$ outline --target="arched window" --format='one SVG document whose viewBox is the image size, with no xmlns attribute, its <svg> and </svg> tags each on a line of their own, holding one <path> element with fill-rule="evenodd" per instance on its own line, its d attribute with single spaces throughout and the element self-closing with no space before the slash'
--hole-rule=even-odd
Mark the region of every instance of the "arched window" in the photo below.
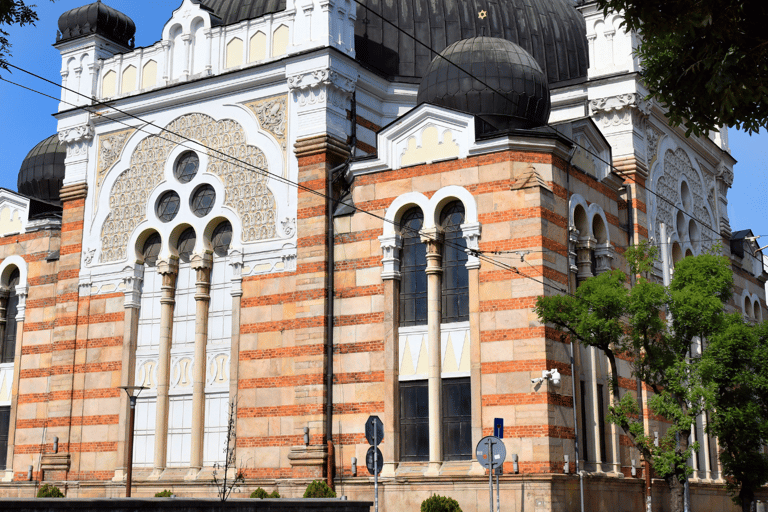
<svg viewBox="0 0 768 512">
<path fill-rule="evenodd" d="M 440 221 L 444 234 L 443 276 L 442 283 L 442 323 L 459 322 L 468 320 L 469 305 L 468 300 L 468 271 L 466 267 L 468 256 L 465 250 L 467 248 L 466 241 L 462 235 L 461 224 L 464 223 L 465 213 L 463 204 L 459 201 L 451 201 L 442 211 Z"/>
<path fill-rule="evenodd" d="M 16 336 L 16 317 L 18 310 L 18 305 L 19 299 L 15 290 L 19 283 L 20 277 L 19 269 L 14 269 L 9 278 L 9 295 L 6 306 L 4 332 L 3 331 L 1 363 L 14 363 Z"/>
<path fill-rule="evenodd" d="M 426 260 L 426 246 L 421 240 L 419 232 L 423 225 L 424 216 L 420 209 L 412 208 L 403 215 L 400 224 L 400 232 L 402 239 L 400 303 L 400 326 L 423 325 L 427 323 L 427 289 Z"/>
<path fill-rule="evenodd" d="M 208 338 L 206 346 L 207 370 L 207 383 L 205 393 L 205 409 L 203 463 L 207 466 L 224 462 L 224 454 L 222 447 L 226 445 L 226 437 L 228 417 L 229 391 L 228 355 L 231 343 L 232 323 L 232 268 L 229 264 L 228 254 L 232 238 L 232 224 L 225 220 L 213 230 L 210 241 L 213 252 L 210 282 L 210 297 L 208 319 Z"/>
</svg>

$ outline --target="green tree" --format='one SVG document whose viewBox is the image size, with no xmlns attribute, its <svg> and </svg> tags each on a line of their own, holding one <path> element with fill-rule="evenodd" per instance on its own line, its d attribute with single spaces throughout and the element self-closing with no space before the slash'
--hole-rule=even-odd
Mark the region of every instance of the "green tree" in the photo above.
<svg viewBox="0 0 768 512">
<path fill-rule="evenodd" d="M 707 387 L 706 400 L 711 412 L 708 424 L 708 432 L 718 438 L 720 447 L 720 458 L 729 491 L 737 504 L 741 504 L 743 511 L 748 512 L 755 497 L 755 491 L 768 482 L 768 455 L 762 454 L 762 448 L 768 439 L 768 324 L 764 323 L 755 326 L 747 323 L 737 313 L 728 318 L 727 328 L 709 339 L 708 347 L 702 358 L 701 367 L 701 378 Z"/>
<path fill-rule="evenodd" d="M 732 277 L 728 258 L 711 254 L 687 258 L 677 264 L 669 289 L 647 278 L 655 253 L 655 249 L 644 244 L 625 252 L 632 274 L 639 276 L 633 286 L 628 287 L 626 274 L 616 270 L 588 279 L 582 283 L 573 295 L 542 296 L 537 299 L 536 310 L 541 320 L 569 334 L 572 341 L 600 349 L 609 362 L 612 403 L 608 419 L 622 428 L 633 443 L 650 462 L 658 475 L 667 479 L 671 492 L 671 509 L 676 512 L 683 510 L 684 482 L 692 470 L 686 463 L 696 446 L 689 446 L 691 427 L 702 408 L 703 389 L 696 377 L 697 358 L 691 357 L 691 347 L 694 340 L 708 338 L 721 330 L 725 323 L 724 303 L 731 297 Z M 637 401 L 629 392 L 622 395 L 618 383 L 616 354 L 628 354 L 632 358 L 633 373 L 654 390 L 647 403 L 653 413 L 666 419 L 671 424 L 657 446 L 644 430 Z M 672 316 L 671 322 L 666 320 L 667 312 Z"/>
<path fill-rule="evenodd" d="M 753 132 L 768 125 L 768 33 L 765 28 L 768 23 L 768 2 L 757 0 L 597 0 L 598 7 L 606 11 L 622 12 L 626 28 L 641 33 L 642 41 L 637 52 L 643 63 L 643 78 L 650 91 L 650 95 L 668 109 L 671 125 L 684 125 L 688 133 L 705 134 L 719 126 L 737 127 Z"/>
<path fill-rule="evenodd" d="M 24 0 L 0 0 L 0 69 L 8 69 L 6 59 L 11 56 L 10 48 L 12 46 L 8 38 L 9 34 L 2 27 L 17 24 L 22 26 L 33 23 L 39 19 L 34 9 L 35 5 L 27 5 Z"/>
</svg>

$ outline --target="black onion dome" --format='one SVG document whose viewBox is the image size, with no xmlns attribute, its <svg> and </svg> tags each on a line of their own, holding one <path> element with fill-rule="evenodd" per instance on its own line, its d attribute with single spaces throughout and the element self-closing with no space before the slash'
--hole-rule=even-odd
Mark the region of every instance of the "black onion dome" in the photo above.
<svg viewBox="0 0 768 512">
<path fill-rule="evenodd" d="M 59 203 L 59 194 L 65 174 L 65 166 L 66 150 L 65 146 L 59 144 L 58 135 L 54 134 L 37 144 L 28 154 L 22 164 L 19 172 L 17 185 L 19 193 L 25 196 L 55 203 Z"/>
<path fill-rule="evenodd" d="M 90 35 L 100 35 L 129 48 L 133 48 L 133 38 L 136 31 L 136 26 L 132 19 L 123 13 L 98 1 L 97 2 L 70 10 L 61 15 L 58 22 L 60 36 L 56 42 L 63 42 Z"/>
<path fill-rule="evenodd" d="M 514 43 L 503 39 L 488 37 L 477 37 L 453 43 L 433 60 L 419 87 L 417 103 L 426 102 L 470 113 L 478 117 L 491 126 L 479 126 L 479 132 L 507 129 L 540 127 L 547 123 L 550 111 L 550 97 L 547 81 L 542 70 L 530 54 Z"/>
<path fill-rule="evenodd" d="M 438 52 L 458 41 L 483 35 L 509 40 L 517 44 L 533 56 L 544 71 L 549 84 L 559 82 L 587 78 L 588 52 L 585 21 L 571 0 L 356 0 L 355 45 L 356 59 L 369 68 L 397 81 L 417 82 L 425 75 L 434 55 L 429 49 L 414 41 L 414 37 Z M 193 0 L 211 9 L 226 25 L 286 10 L 286 0 Z M 481 19 L 478 14 L 485 12 L 486 16 Z"/>
<path fill-rule="evenodd" d="M 238 0 L 191 0 L 195 3 L 207 8 L 220 18 L 223 25 L 228 25 L 251 19 L 255 19 L 263 16 L 267 14 L 281 12 L 286 9 L 286 0 L 252 0 L 248 1 Z"/>
<path fill-rule="evenodd" d="M 585 19 L 570 0 L 359 0 L 356 24 L 356 60 L 395 79 L 408 80 L 410 76 L 416 81 L 425 75 L 434 55 L 429 49 L 416 42 L 409 34 L 438 52 L 460 40 L 481 36 L 497 37 L 516 43 L 534 57 L 544 72 L 549 84 L 564 81 L 587 78 L 588 52 Z M 401 29 L 402 33 L 372 12 L 367 12 L 363 4 Z"/>
</svg>

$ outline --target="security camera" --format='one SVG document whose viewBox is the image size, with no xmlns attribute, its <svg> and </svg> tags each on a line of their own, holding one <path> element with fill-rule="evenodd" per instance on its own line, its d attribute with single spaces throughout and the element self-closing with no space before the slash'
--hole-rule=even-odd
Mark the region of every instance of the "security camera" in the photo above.
<svg viewBox="0 0 768 512">
<path fill-rule="evenodd" d="M 550 374 L 552 382 L 555 386 L 560 386 L 561 376 L 557 369 L 554 369 L 550 371 Z"/>
</svg>

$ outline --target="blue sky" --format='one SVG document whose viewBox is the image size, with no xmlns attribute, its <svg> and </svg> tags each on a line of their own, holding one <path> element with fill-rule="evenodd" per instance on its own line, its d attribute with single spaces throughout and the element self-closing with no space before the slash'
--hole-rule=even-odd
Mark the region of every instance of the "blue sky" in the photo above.
<svg viewBox="0 0 768 512">
<path fill-rule="evenodd" d="M 7 83 L 0 81 L 0 103 L 5 121 L 0 125 L 0 186 L 15 191 L 18 170 L 26 154 L 40 141 L 56 131 L 56 121 L 51 115 L 57 108 L 57 102 Z M 760 245 L 768 245 L 768 133 L 764 130 L 753 136 L 732 129 L 729 134 L 732 155 L 739 161 L 735 168 L 735 181 L 728 195 L 731 226 L 733 230 L 751 228 L 755 234 L 765 236 Z M 37 0 L 39 20 L 35 26 L 9 27 L 13 55 L 9 62 L 60 83 L 61 61 L 58 51 L 51 46 L 55 41 L 58 18 L 64 11 L 87 4 L 85 0 L 58 0 L 54 3 L 44 0 Z M 174 9 L 181 5 L 181 0 L 108 0 L 108 4 L 130 16 L 137 24 L 136 47 L 152 44 L 160 38 L 162 28 Z M 58 98 L 60 93 L 58 88 L 18 71 L 0 73 L 2 77 Z"/>
</svg>

